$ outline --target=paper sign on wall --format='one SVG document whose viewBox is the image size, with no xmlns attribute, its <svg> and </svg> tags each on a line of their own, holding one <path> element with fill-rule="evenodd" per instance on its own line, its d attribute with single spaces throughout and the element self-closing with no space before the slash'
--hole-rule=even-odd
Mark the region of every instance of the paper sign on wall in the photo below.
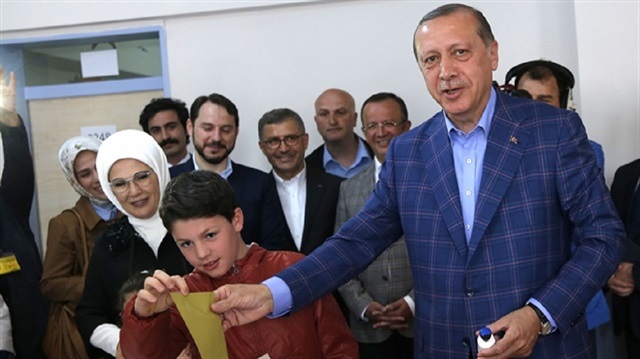
<svg viewBox="0 0 640 359">
<path fill-rule="evenodd" d="M 113 49 L 112 50 L 108 50 L 85 52 L 81 52 L 81 63 L 82 77 L 85 78 L 107 76 L 115 76 L 119 75 L 119 69 L 117 55 L 117 50 Z"/>
<path fill-rule="evenodd" d="M 81 135 L 86 136 L 92 136 L 97 138 L 103 141 L 111 135 L 116 132 L 116 125 L 106 125 L 104 126 L 95 126 L 81 127 Z"/>
</svg>

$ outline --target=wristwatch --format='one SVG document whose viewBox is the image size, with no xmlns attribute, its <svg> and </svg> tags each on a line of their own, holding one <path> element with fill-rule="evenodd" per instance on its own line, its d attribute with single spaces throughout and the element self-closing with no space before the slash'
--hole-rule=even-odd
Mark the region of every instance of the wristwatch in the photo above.
<svg viewBox="0 0 640 359">
<path fill-rule="evenodd" d="M 534 310 L 539 319 L 541 324 L 540 329 L 538 333 L 541 336 L 545 336 L 551 333 L 552 329 L 551 323 L 550 322 L 543 312 L 533 304 L 531 303 L 527 303 L 526 305 Z"/>
</svg>

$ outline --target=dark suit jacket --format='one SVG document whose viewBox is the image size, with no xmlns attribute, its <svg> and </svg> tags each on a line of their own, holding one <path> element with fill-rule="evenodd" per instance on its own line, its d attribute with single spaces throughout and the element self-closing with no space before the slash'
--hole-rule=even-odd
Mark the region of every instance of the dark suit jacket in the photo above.
<svg viewBox="0 0 640 359">
<path fill-rule="evenodd" d="M 636 289 L 629 297 L 623 298 L 616 295 L 612 295 L 613 314 L 614 324 L 614 331 L 618 334 L 624 329 L 625 323 L 629 320 L 635 336 L 640 340 L 640 233 L 628 233 L 628 239 L 626 251 L 623 261 L 634 263 L 633 274 Z M 611 196 L 621 218 L 626 228 L 629 220 L 632 199 L 640 176 L 640 159 L 622 166 L 616 171 L 611 188 Z"/>
<path fill-rule="evenodd" d="M 591 358 L 595 356 L 583 313 L 588 302 L 613 272 L 623 253 L 624 230 L 612 202 L 579 116 L 575 113 L 530 100 L 515 98 L 498 93 L 484 158 L 482 179 L 477 198 L 473 233 L 467 245 L 451 144 L 442 111 L 416 128 L 394 139 L 388 152 L 375 190 L 361 211 L 311 255 L 279 274 L 291 290 L 294 310 L 347 281 L 365 268 L 386 248 L 404 233 L 413 273 L 416 307 L 414 353 L 417 358 L 464 358 L 477 355 L 474 331 L 524 306 L 528 299 L 535 298 L 547 309 L 557 325 L 557 331 L 537 341 L 530 358 Z M 575 252 L 571 251 L 572 233 L 577 246 Z"/>
<path fill-rule="evenodd" d="M 330 174 L 313 168 L 307 168 L 306 179 L 306 187 L 307 191 L 305 207 L 305 221 L 303 231 L 302 242 L 300 252 L 307 255 L 314 250 L 333 234 L 339 190 L 342 178 Z M 276 244 L 274 248 L 267 248 L 273 250 L 279 250 L 298 251 L 293 240 L 290 230 L 287 225 L 287 230 L 286 237 L 281 242 Z M 275 179 L 272 171 L 269 175 L 270 182 L 277 194 Z"/>
<path fill-rule="evenodd" d="M 267 249 L 273 249 L 279 245 L 287 235 L 288 230 L 275 187 L 271 184 L 269 175 L 259 170 L 236 163 L 232 161 L 232 173 L 227 180 L 232 187 L 237 201 L 244 214 L 244 226 L 241 232 L 244 241 L 248 244 L 254 242 Z M 195 169 L 193 161 L 189 161 L 181 165 L 170 168 L 171 178 L 175 177 L 181 173 L 193 171 Z"/>
<path fill-rule="evenodd" d="M 39 252 L 29 225 L 29 220 L 34 188 L 34 173 L 27 135 L 24 124 L 13 128 L 0 123 L 0 135 L 3 141 L 4 165 L 0 188 L 0 252 L 3 256 L 8 253 L 15 255 L 21 270 L 0 275 L 0 293 L 9 309 L 13 335 L 13 344 L 18 358 L 44 358 L 40 343 L 45 331 L 48 315 L 48 305 L 40 290 L 39 282 L 42 274 L 42 264 Z"/>
<path fill-rule="evenodd" d="M 325 145 L 323 144 L 318 147 L 310 154 L 305 158 L 305 163 L 306 161 L 307 168 L 311 168 L 319 170 L 324 172 L 325 171 L 323 162 L 323 158 Z M 354 134 L 354 136 L 358 138 L 364 145 L 369 155 L 373 160 L 374 154 L 372 150 L 368 144 L 363 139 L 358 136 Z"/>
</svg>

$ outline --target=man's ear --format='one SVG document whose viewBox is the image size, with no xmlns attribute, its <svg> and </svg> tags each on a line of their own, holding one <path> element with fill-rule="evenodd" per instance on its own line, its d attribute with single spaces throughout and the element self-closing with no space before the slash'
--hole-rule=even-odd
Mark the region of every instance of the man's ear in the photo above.
<svg viewBox="0 0 640 359">
<path fill-rule="evenodd" d="M 191 119 L 192 118 L 188 118 L 186 124 L 186 129 L 188 133 L 189 136 L 193 137 L 193 123 Z"/>
<path fill-rule="evenodd" d="M 243 228 L 244 222 L 244 215 L 241 209 L 242 208 L 237 207 L 234 211 L 234 215 L 232 219 L 232 224 L 236 232 L 240 233 Z"/>
</svg>

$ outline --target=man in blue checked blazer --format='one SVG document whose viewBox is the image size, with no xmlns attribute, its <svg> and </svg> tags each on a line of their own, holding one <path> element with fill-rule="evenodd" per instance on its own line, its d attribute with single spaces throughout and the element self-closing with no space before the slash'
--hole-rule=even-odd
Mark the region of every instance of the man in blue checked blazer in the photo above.
<svg viewBox="0 0 640 359">
<path fill-rule="evenodd" d="M 444 110 L 409 132 L 395 138 L 387 153 L 377 186 L 362 210 L 310 256 L 257 286 L 229 286 L 218 288 L 213 310 L 224 315 L 224 328 L 246 323 L 268 314 L 276 316 L 298 309 L 359 273 L 401 234 L 405 235 L 413 275 L 415 295 L 414 358 L 508 358 L 513 357 L 550 358 L 595 358 L 583 313 L 588 302 L 613 272 L 622 256 L 625 233 L 598 168 L 579 115 L 526 99 L 508 97 L 491 88 L 492 72 L 498 65 L 498 45 L 483 14 L 467 5 L 451 4 L 434 9 L 421 20 L 413 36 L 416 59 L 431 95 Z M 478 329 L 486 325 L 495 333 L 503 332 L 495 345 L 478 353 L 475 342 Z M 575 252 L 570 251 L 573 237 Z"/>
</svg>

